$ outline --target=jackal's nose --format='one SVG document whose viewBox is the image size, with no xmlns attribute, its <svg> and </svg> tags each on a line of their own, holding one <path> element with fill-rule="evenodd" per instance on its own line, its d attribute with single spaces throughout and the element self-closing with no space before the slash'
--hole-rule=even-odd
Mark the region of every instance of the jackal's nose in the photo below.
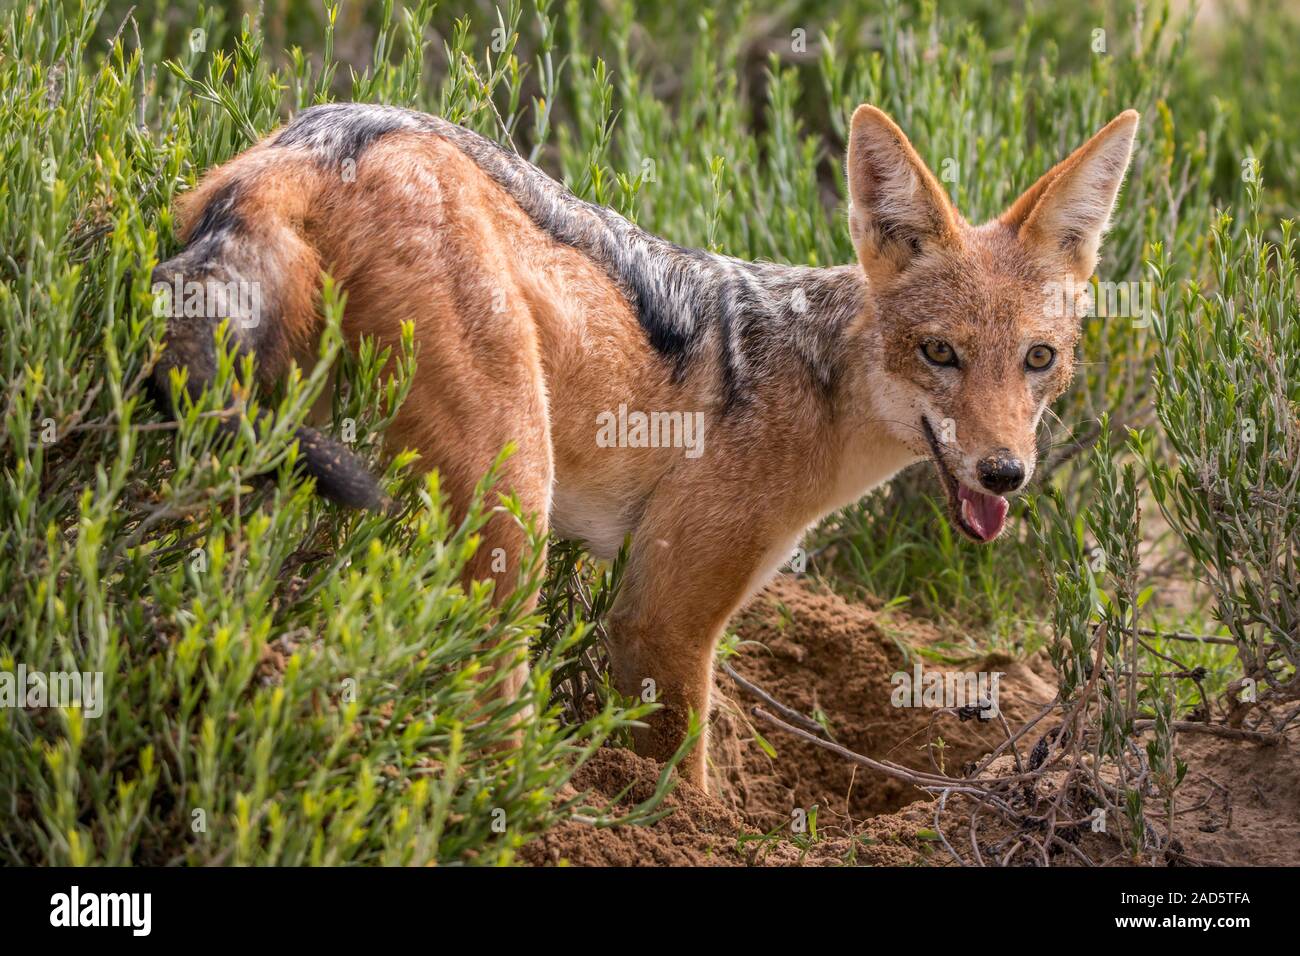
<svg viewBox="0 0 1300 956">
<path fill-rule="evenodd" d="M 990 491 L 999 494 L 1003 494 L 1019 489 L 1025 478 L 1025 466 L 1007 449 L 1001 449 L 978 462 L 977 471 L 981 484 Z"/>
</svg>

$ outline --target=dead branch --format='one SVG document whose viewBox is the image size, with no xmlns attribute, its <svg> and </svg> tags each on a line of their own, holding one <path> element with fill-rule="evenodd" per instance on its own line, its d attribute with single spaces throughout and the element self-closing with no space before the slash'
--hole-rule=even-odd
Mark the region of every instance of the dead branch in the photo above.
<svg viewBox="0 0 1300 956">
<path fill-rule="evenodd" d="M 1200 733 L 1227 739 L 1250 741 L 1262 745 L 1278 745 L 1282 740 L 1281 735 L 1235 728 L 1217 724 L 1212 724 L 1189 721 L 1172 721 L 1169 726 L 1177 732 Z M 1156 720 L 1145 719 L 1134 722 L 1134 731 L 1139 732 L 1155 728 Z"/>
</svg>

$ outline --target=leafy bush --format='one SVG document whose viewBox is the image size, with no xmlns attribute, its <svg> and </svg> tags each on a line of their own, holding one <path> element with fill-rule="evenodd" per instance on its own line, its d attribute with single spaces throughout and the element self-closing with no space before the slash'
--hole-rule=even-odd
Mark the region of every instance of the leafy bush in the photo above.
<svg viewBox="0 0 1300 956">
<path fill-rule="evenodd" d="M 1169 462 L 1148 443 L 1141 443 L 1156 501 L 1214 591 L 1216 615 L 1236 643 L 1244 678 L 1231 687 L 1230 715 L 1238 722 L 1245 718 L 1246 704 L 1264 700 L 1282 703 L 1300 698 L 1300 417 L 1300 329 L 1294 221 L 1280 223 L 1281 244 L 1267 242 L 1258 216 L 1258 190 L 1252 190 L 1256 208 L 1246 229 L 1235 238 L 1225 214 L 1213 231 L 1214 271 L 1211 285 L 1192 283 L 1179 287 L 1169 281 L 1163 253 L 1152 264 L 1161 292 L 1152 330 L 1162 346 L 1154 380 L 1161 433 L 1175 454 Z"/>
<path fill-rule="evenodd" d="M 1152 853 L 1156 859 L 1171 845 L 1168 832 L 1162 839 L 1149 826 L 1144 812 L 1149 798 L 1159 796 L 1170 821 L 1174 792 L 1187 771 L 1175 754 L 1176 681 L 1161 669 L 1170 659 L 1144 640 L 1140 616 L 1153 591 L 1140 587 L 1142 572 L 1139 554 L 1142 532 L 1138 474 L 1132 461 L 1121 466 L 1111 454 L 1109 420 L 1102 419 L 1100 441 L 1089 456 L 1097 481 L 1098 505 L 1078 512 L 1056 487 L 1029 503 L 1028 517 L 1038 545 L 1053 615 L 1049 655 L 1058 676 L 1058 698 L 1069 716 L 1056 731 L 1052 743 L 1090 756 L 1088 802 L 1069 815 L 1078 817 L 1100 809 L 1108 821 L 1125 821 L 1118 835 L 1127 854 L 1135 863 Z M 1140 715 L 1154 730 L 1143 752 L 1134 745 Z M 1082 769 L 1076 758 L 1071 774 Z"/>
</svg>

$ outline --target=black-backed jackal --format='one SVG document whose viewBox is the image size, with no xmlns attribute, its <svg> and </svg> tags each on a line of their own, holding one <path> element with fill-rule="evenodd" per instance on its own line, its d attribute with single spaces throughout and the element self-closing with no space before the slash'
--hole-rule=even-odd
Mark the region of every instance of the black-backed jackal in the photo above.
<svg viewBox="0 0 1300 956">
<path fill-rule="evenodd" d="M 413 387 L 388 434 L 390 447 L 418 450 L 421 468 L 436 469 L 459 510 L 507 441 L 518 446 L 500 481 L 547 528 L 610 557 L 630 531 L 633 551 L 610 624 L 615 681 L 626 694 L 654 686 L 663 705 L 637 739 L 638 749 L 662 760 L 681 742 L 689 712 L 708 715 L 715 641 L 733 612 L 785 562 L 808 526 L 923 458 L 934 461 L 955 527 L 975 541 L 990 542 L 1003 530 L 1007 499 L 1033 475 L 1039 416 L 1071 381 L 1081 299 L 1049 295 L 1050 287 L 1085 288 L 1129 160 L 1138 116 L 1126 111 L 1044 176 L 997 219 L 977 227 L 966 223 L 898 127 L 880 110 L 864 105 L 854 113 L 848 147 L 849 225 L 859 262 L 823 270 L 750 262 L 680 247 L 643 231 L 611 211 L 579 200 L 535 167 L 473 132 L 434 117 L 389 107 L 339 104 L 310 108 L 285 128 L 209 174 L 179 204 L 186 248 L 154 273 L 158 282 L 257 283 L 261 320 L 235 328 L 240 347 L 256 353 L 259 377 L 273 381 L 295 356 L 308 356 L 319 329 L 318 288 L 325 269 L 348 293 L 343 331 L 352 342 L 369 335 L 399 352 L 400 324 L 413 320 L 419 365 Z M 302 454 L 321 492 L 350 505 L 372 506 L 381 499 L 376 483 L 339 444 L 304 429 Z M 154 384 L 166 392 L 173 367 L 189 367 L 189 388 L 199 389 L 214 373 L 213 320 L 173 320 Z M 513 582 L 524 534 L 503 514 L 490 522 L 470 574 Z M 682 769 L 704 785 L 706 748 L 698 745 Z M 488 566 L 500 548 L 509 558 L 505 574 Z"/>
</svg>

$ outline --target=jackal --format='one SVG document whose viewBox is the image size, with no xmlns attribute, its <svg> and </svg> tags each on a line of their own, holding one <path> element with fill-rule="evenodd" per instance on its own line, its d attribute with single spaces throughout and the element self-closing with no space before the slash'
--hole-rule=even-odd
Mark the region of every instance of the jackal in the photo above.
<svg viewBox="0 0 1300 956">
<path fill-rule="evenodd" d="M 1008 500 L 1035 471 L 1037 422 L 1071 380 L 1083 301 L 1061 302 L 1046 289 L 1087 286 L 1129 159 L 1139 115 L 1125 111 L 1032 186 L 1002 216 L 979 227 L 967 224 L 900 129 L 880 110 L 864 104 L 853 114 L 847 151 L 848 223 L 858 262 L 826 269 L 751 262 L 673 244 L 575 196 L 533 165 L 474 132 L 433 116 L 384 106 L 337 104 L 316 107 L 207 176 L 178 203 L 185 249 L 156 268 L 155 282 L 257 283 L 260 320 L 234 327 L 239 348 L 255 353 L 259 378 L 272 381 L 310 350 L 320 327 L 317 293 L 325 269 L 347 290 L 344 333 L 353 342 L 368 335 L 400 352 L 400 324 L 413 321 L 418 363 L 413 388 L 387 434 L 389 448 L 414 448 L 463 513 L 477 482 L 509 441 L 518 448 L 503 468 L 500 489 L 515 493 L 541 526 L 608 558 L 632 535 L 625 580 L 609 619 L 613 677 L 624 694 L 652 688 L 662 706 L 636 736 L 638 750 L 664 760 L 680 746 L 691 712 L 707 718 L 716 639 L 735 610 L 788 559 L 807 527 L 922 459 L 934 462 L 955 528 L 977 542 L 991 542 L 1003 531 Z M 320 492 L 351 506 L 375 506 L 382 497 L 377 483 L 341 445 L 305 428 L 301 451 Z M 212 380 L 216 318 L 173 318 L 153 383 L 169 403 L 175 368 L 186 367 L 191 391 Z M 504 514 L 492 518 L 468 575 L 512 582 L 526 535 Z M 707 748 L 701 743 L 682 764 L 683 773 L 704 786 Z M 506 691 L 526 675 L 512 671 Z"/>
</svg>

